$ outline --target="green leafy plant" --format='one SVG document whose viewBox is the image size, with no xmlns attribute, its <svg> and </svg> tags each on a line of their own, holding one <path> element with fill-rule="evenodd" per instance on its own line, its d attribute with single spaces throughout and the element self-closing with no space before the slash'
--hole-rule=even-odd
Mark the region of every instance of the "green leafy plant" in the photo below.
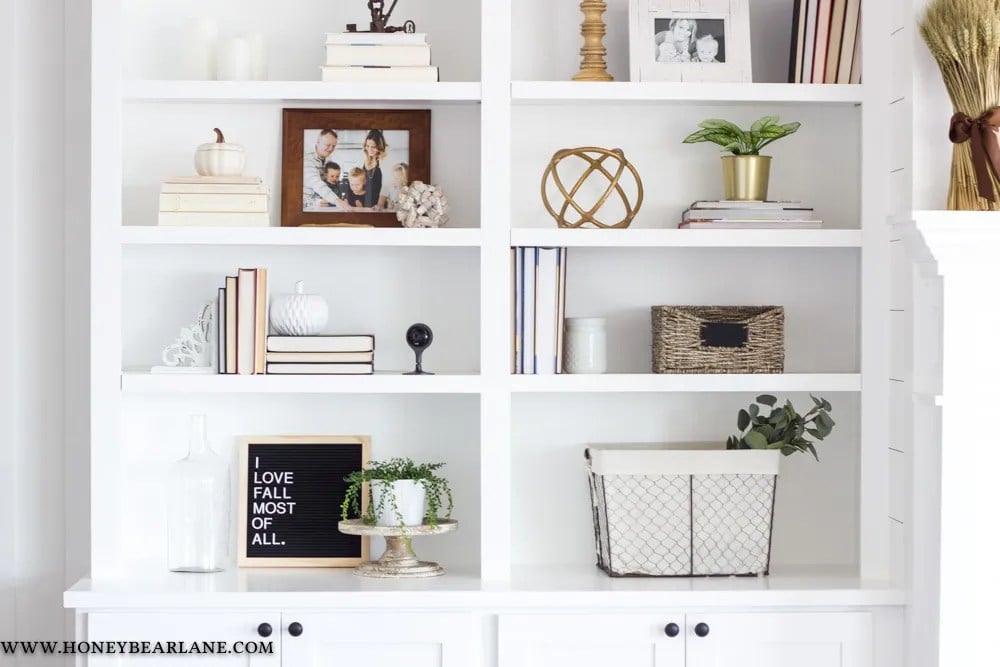
<svg viewBox="0 0 1000 667">
<path fill-rule="evenodd" d="M 799 415 L 789 400 L 781 407 L 776 397 L 769 395 L 761 395 L 756 398 L 756 402 L 738 412 L 737 425 L 741 434 L 730 436 L 727 441 L 727 449 L 780 449 L 785 456 L 808 451 L 819 461 L 814 444 L 807 435 L 818 441 L 825 439 L 831 432 L 835 424 L 829 413 L 833 408 L 827 400 L 810 395 L 815 406 L 804 415 Z M 761 405 L 769 409 L 769 415 L 762 414 Z"/>
<path fill-rule="evenodd" d="M 414 480 L 422 484 L 426 492 L 424 523 L 436 527 L 440 511 L 445 507 L 445 518 L 450 518 L 453 507 L 452 491 L 447 480 L 437 475 L 436 471 L 443 467 L 445 463 L 430 463 L 418 464 L 407 458 L 394 458 L 385 462 L 371 462 L 367 468 L 352 473 L 344 478 L 348 486 L 341 508 L 342 519 L 347 520 L 350 516 L 360 517 L 367 525 L 375 525 L 378 517 L 388 505 L 396 517 L 405 535 L 405 525 L 390 483 L 403 480 Z M 378 504 L 374 500 L 370 482 L 386 482 L 386 491 L 380 495 Z M 362 511 L 362 499 L 367 492 L 367 511 Z"/>
<path fill-rule="evenodd" d="M 708 119 L 698 124 L 701 129 L 684 138 L 683 143 L 689 144 L 707 142 L 715 143 L 734 155 L 759 155 L 762 149 L 775 141 L 795 133 L 802 124 L 798 122 L 779 124 L 778 116 L 766 116 L 755 121 L 749 130 L 744 130 L 732 122 L 719 119 Z"/>
</svg>

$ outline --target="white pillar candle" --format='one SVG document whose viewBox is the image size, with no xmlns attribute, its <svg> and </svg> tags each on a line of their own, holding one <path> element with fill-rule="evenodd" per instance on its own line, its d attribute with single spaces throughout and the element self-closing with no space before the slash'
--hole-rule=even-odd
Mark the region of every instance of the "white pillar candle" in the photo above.
<svg viewBox="0 0 1000 667">
<path fill-rule="evenodd" d="M 179 49 L 183 71 L 180 78 L 191 80 L 210 80 L 215 78 L 216 72 L 215 67 L 218 36 L 218 25 L 214 18 L 201 18 L 190 21 L 186 27 L 183 37 L 186 47 Z"/>
<path fill-rule="evenodd" d="M 242 81 L 251 79 L 251 56 L 250 43 L 246 39 L 238 37 L 220 40 L 217 57 L 217 80 L 237 80 Z"/>
<path fill-rule="evenodd" d="M 263 34 L 259 32 L 254 32 L 243 37 L 249 44 L 250 51 L 251 73 L 252 80 L 268 80 L 267 45 Z"/>
</svg>

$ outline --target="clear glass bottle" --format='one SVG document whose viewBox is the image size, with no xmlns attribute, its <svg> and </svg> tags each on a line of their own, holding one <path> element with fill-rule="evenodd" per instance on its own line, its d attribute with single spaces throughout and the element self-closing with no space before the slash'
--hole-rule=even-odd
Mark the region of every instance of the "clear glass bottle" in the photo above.
<svg viewBox="0 0 1000 667">
<path fill-rule="evenodd" d="M 206 439 L 206 420 L 204 415 L 192 415 L 189 419 L 189 450 L 187 456 L 172 465 L 168 478 L 168 562 L 170 571 L 185 572 L 215 572 L 225 569 L 229 559 L 230 476 L 228 462 L 213 452 Z"/>
</svg>

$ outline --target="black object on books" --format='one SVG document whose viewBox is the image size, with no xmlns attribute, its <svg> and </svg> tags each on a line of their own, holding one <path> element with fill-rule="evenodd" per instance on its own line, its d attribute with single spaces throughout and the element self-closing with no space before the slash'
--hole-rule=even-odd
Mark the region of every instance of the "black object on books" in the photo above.
<svg viewBox="0 0 1000 667">
<path fill-rule="evenodd" d="M 408 345 L 415 353 L 415 370 L 404 374 L 408 375 L 416 375 L 433 374 L 422 369 L 422 353 L 433 343 L 433 333 L 431 329 L 428 325 L 421 323 L 415 323 L 409 327 L 406 333 L 406 341 Z"/>
</svg>

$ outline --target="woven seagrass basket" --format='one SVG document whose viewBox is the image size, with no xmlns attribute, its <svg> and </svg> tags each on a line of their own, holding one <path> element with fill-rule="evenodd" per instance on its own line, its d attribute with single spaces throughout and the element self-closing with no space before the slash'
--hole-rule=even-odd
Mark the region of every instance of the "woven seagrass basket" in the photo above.
<svg viewBox="0 0 1000 667">
<path fill-rule="evenodd" d="M 726 307 L 718 306 L 701 307 L 693 306 L 653 306 L 652 310 L 652 364 L 654 373 L 705 374 L 748 373 L 782 373 L 784 369 L 784 311 L 782 307 L 772 306 L 751 307 L 739 306 Z"/>
</svg>

